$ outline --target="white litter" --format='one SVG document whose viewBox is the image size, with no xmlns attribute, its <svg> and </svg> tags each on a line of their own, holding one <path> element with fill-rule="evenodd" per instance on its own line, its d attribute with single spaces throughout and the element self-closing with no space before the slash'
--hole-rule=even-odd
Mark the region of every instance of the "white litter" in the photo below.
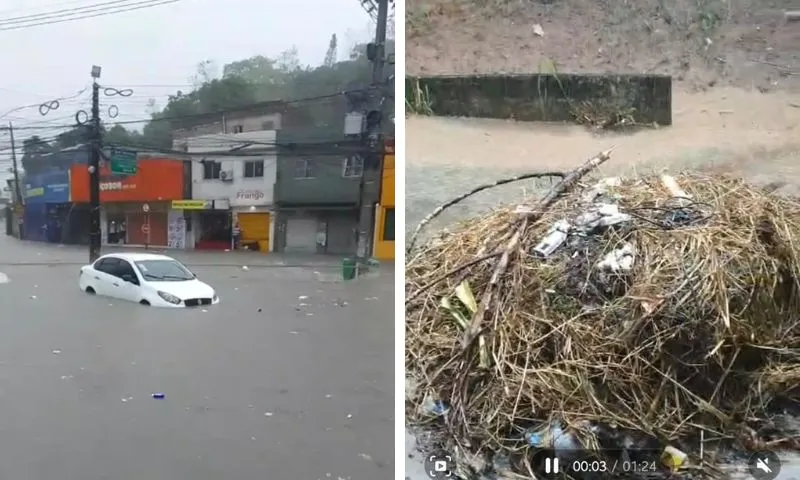
<svg viewBox="0 0 800 480">
<path fill-rule="evenodd" d="M 307 300 L 309 297 L 306 295 L 300 295 L 299 297 L 298 295 L 298 300 Z"/>
<path fill-rule="evenodd" d="M 0 284 L 2 284 L 9 283 L 10 281 L 9 277 L 5 274 L 4 273 L 0 273 Z"/>
<path fill-rule="evenodd" d="M 539 37 L 543 37 L 545 34 L 543 29 L 541 25 L 537 23 L 533 25 L 533 33 Z"/>
<path fill-rule="evenodd" d="M 57 355 L 63 352 L 60 351 L 62 350 L 55 349 L 51 351 L 53 352 L 52 353 Z"/>
<path fill-rule="evenodd" d="M 30 298 L 35 300 L 36 298 L 37 300 L 37 296 L 35 295 L 31 295 L 31 296 Z"/>
<path fill-rule="evenodd" d="M 200 311 L 204 313 L 208 311 L 206 309 L 202 309 L 202 310 Z"/>
<path fill-rule="evenodd" d="M 570 227 L 570 223 L 564 219 L 560 221 L 556 222 L 546 235 L 533 250 L 535 252 L 544 257 L 548 256 L 566 241 Z"/>
<path fill-rule="evenodd" d="M 586 212 L 581 214 L 574 220 L 575 228 L 579 230 L 583 233 L 587 233 L 598 227 L 606 227 L 626 222 L 631 220 L 630 215 L 620 212 L 618 206 L 614 204 L 602 203 L 590 209 Z"/>
<path fill-rule="evenodd" d="M 245 265 L 243 267 L 242 265 L 242 270 L 249 270 L 249 267 Z"/>
<path fill-rule="evenodd" d="M 626 243 L 623 247 L 614 250 L 608 253 L 601 262 L 596 265 L 600 269 L 613 272 L 628 271 L 633 267 L 634 262 L 635 250 L 632 244 Z"/>
<path fill-rule="evenodd" d="M 268 417 L 272 417 L 273 415 L 273 413 L 271 412 L 266 412 L 265 411 L 264 416 Z"/>
<path fill-rule="evenodd" d="M 354 416 L 352 414 L 348 414 L 346 418 L 350 419 Z"/>
</svg>

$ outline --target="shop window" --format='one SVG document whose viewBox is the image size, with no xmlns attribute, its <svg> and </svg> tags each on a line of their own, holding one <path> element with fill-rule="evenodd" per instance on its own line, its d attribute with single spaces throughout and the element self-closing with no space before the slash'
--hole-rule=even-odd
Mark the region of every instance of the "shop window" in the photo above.
<svg viewBox="0 0 800 480">
<path fill-rule="evenodd" d="M 209 180 L 212 179 L 220 179 L 221 168 L 222 166 L 220 162 L 205 160 L 207 161 L 203 161 L 203 179 Z"/>
<path fill-rule="evenodd" d="M 364 161 L 362 156 L 355 155 L 344 160 L 343 171 L 343 177 L 360 177 L 363 175 L 364 167 Z"/>
<path fill-rule="evenodd" d="M 383 234 L 383 241 L 395 241 L 395 208 L 389 208 L 384 211 Z"/>
<path fill-rule="evenodd" d="M 294 178 L 298 179 L 302 179 L 315 178 L 315 172 L 311 160 L 301 159 L 296 161 Z"/>
<path fill-rule="evenodd" d="M 239 133 L 243 133 L 243 126 L 241 125 L 234 125 L 232 128 L 232 133 L 236 134 Z"/>
<path fill-rule="evenodd" d="M 264 160 L 256 160 L 254 161 L 245 161 L 244 178 L 255 178 L 264 177 Z"/>
</svg>

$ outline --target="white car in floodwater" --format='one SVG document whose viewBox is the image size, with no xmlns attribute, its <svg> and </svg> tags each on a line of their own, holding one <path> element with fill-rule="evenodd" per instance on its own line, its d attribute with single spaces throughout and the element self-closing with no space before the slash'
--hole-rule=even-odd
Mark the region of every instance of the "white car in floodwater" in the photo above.
<svg viewBox="0 0 800 480">
<path fill-rule="evenodd" d="M 148 306 L 180 308 L 215 304 L 220 301 L 213 288 L 200 280 L 182 263 L 166 255 L 139 253 L 116 253 L 101 256 L 93 264 L 80 267 L 79 288 L 85 292 L 135 302 Z"/>
</svg>

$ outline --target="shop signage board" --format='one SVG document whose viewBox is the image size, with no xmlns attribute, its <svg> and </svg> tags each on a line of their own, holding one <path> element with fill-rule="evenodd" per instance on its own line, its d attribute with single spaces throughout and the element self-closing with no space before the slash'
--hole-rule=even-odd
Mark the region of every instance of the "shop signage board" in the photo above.
<svg viewBox="0 0 800 480">
<path fill-rule="evenodd" d="M 211 208 L 212 201 L 206 200 L 173 200 L 171 203 L 171 208 L 174 210 L 203 210 Z"/>
<path fill-rule="evenodd" d="M 112 175 L 137 175 L 137 152 L 135 151 L 120 149 L 111 149 L 110 162 L 110 170 Z"/>
</svg>

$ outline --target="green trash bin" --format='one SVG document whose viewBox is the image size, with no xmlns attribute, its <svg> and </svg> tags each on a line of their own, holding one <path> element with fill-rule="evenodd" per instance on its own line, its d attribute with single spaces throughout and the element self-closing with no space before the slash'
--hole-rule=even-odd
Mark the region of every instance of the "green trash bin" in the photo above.
<svg viewBox="0 0 800 480">
<path fill-rule="evenodd" d="M 352 258 L 344 258 L 342 261 L 342 276 L 344 280 L 351 280 L 355 278 L 356 274 L 356 259 Z"/>
</svg>

